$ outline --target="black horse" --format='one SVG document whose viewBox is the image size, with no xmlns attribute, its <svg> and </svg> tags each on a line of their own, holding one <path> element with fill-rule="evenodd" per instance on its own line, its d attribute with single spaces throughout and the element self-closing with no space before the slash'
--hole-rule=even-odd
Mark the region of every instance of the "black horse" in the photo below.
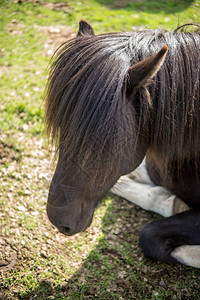
<svg viewBox="0 0 200 300">
<path fill-rule="evenodd" d="M 145 226 L 140 233 L 140 244 L 145 257 L 166 262 L 180 262 L 191 266 L 200 267 L 200 103 L 200 36 L 197 31 L 185 33 L 178 30 L 171 32 L 160 30 L 150 30 L 138 32 L 105 34 L 96 36 L 91 26 L 86 21 L 81 21 L 77 37 L 63 45 L 58 51 L 51 69 L 47 88 L 46 111 L 47 128 L 53 142 L 56 141 L 59 158 L 50 189 L 47 207 L 47 213 L 50 220 L 63 234 L 72 235 L 85 230 L 91 223 L 96 205 L 105 194 L 110 190 L 147 209 L 157 212 L 166 217 Z"/>
</svg>

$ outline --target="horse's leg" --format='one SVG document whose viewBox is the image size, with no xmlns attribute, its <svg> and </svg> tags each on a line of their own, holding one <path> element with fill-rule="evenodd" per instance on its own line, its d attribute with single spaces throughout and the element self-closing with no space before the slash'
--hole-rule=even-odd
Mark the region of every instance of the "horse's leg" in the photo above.
<svg viewBox="0 0 200 300">
<path fill-rule="evenodd" d="M 200 269 L 200 211 L 196 210 L 190 210 L 171 217 L 155 221 L 143 227 L 140 233 L 140 245 L 145 256 L 154 260 L 160 260 L 166 262 L 179 262 L 186 265 L 195 267 Z"/>
<path fill-rule="evenodd" d="M 111 192 L 120 196 L 141 207 L 146 210 L 152 211 L 157 213 L 165 217 L 171 216 L 175 214 L 189 209 L 189 207 L 180 199 L 171 193 L 165 188 L 160 186 L 155 186 L 151 180 L 148 174 L 146 168 L 144 160 L 143 162 L 136 170 L 129 174 L 124 176 L 121 176 L 117 183 L 112 187 Z"/>
</svg>

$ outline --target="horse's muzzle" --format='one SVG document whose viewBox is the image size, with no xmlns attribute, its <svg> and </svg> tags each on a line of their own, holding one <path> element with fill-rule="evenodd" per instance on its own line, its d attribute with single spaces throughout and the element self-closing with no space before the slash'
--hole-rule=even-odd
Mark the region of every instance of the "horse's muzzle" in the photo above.
<svg viewBox="0 0 200 300">
<path fill-rule="evenodd" d="M 78 210 L 78 207 L 75 209 L 68 205 L 64 207 L 60 207 L 52 206 L 51 204 L 47 203 L 47 207 L 46 208 L 48 217 L 50 221 L 59 231 L 61 233 L 68 236 L 71 236 L 78 233 L 86 230 L 90 225 L 92 221 L 93 217 L 93 211 L 83 214 L 79 208 Z"/>
</svg>

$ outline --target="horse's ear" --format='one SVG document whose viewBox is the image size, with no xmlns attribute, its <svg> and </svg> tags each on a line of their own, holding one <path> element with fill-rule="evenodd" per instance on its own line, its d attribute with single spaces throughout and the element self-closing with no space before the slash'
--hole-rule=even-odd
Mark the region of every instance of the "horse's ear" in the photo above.
<svg viewBox="0 0 200 300">
<path fill-rule="evenodd" d="M 168 48 L 165 44 L 159 52 L 146 59 L 145 59 L 138 63 L 132 66 L 128 69 L 128 77 L 127 90 L 127 94 L 130 95 L 134 90 L 134 88 L 143 87 L 147 84 L 148 84 L 149 80 L 153 78 L 160 68 L 163 63 L 168 50 Z"/>
<path fill-rule="evenodd" d="M 94 32 L 93 28 L 85 21 L 83 20 L 82 19 L 79 23 L 79 30 L 77 34 L 77 37 L 86 36 L 91 36 L 95 35 Z"/>
</svg>

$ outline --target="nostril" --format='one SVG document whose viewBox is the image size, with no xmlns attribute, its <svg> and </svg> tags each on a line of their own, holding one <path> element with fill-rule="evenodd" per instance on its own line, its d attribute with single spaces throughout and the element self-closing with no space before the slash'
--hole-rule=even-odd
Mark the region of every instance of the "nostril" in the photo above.
<svg viewBox="0 0 200 300">
<path fill-rule="evenodd" d="M 68 227 L 63 227 L 64 234 L 70 233 L 71 231 L 72 230 Z"/>
<path fill-rule="evenodd" d="M 73 235 L 73 229 L 72 229 L 68 227 L 62 226 L 58 226 L 60 227 L 57 227 L 60 233 L 64 234 L 65 235 Z"/>
</svg>

